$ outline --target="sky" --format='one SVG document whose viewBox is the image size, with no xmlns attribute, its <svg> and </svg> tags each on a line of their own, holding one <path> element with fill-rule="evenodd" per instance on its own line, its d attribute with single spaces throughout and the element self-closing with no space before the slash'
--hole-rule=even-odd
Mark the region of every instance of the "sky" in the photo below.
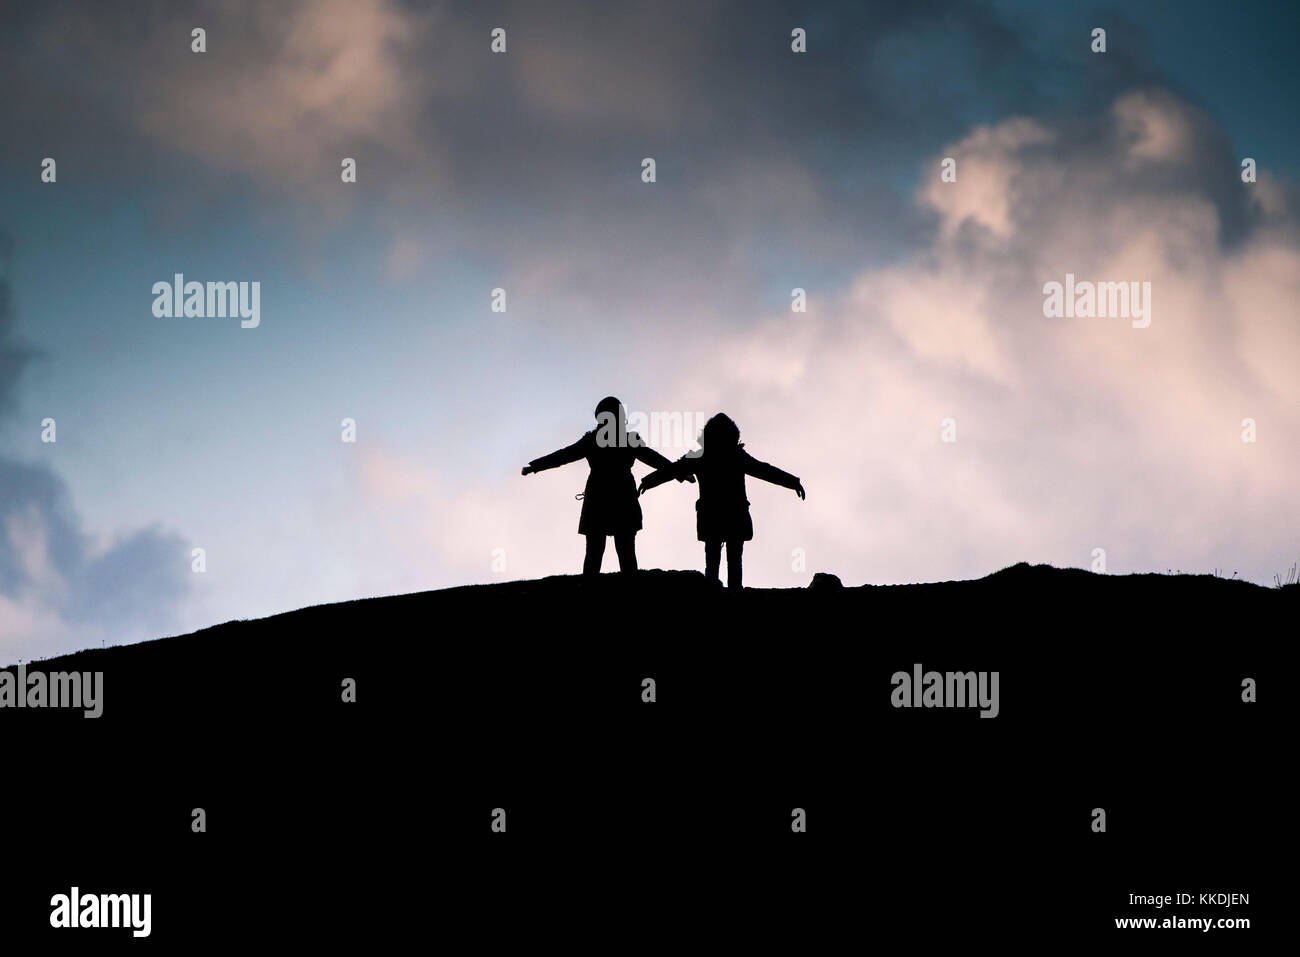
<svg viewBox="0 0 1300 957">
<path fill-rule="evenodd" d="M 8 663 L 346 599 L 579 571 L 581 464 L 524 478 L 520 466 L 591 429 L 596 401 L 615 393 L 635 416 L 731 414 L 750 453 L 801 477 L 808 499 L 750 480 L 755 536 L 744 553 L 747 585 L 802 588 L 820 570 L 854 585 L 974 578 L 1022 560 L 1104 571 L 1215 571 L 1269 584 L 1300 557 L 1294 482 L 1300 462 L 1300 252 L 1294 3 L 939 3 L 406 3 L 390 0 L 98 4 L 52 0 L 0 12 L 0 597 L 0 658 Z M 702 568 L 690 487 L 673 483 L 643 497 L 642 567 Z M 186 280 L 260 282 L 260 321 L 154 315 L 154 283 Z M 1151 283 L 1151 320 L 1044 316 L 1044 284 L 1078 280 Z M 673 458 L 695 447 L 694 434 L 661 434 L 656 447 Z M 807 311 L 792 311 L 792 289 L 806 290 Z M 342 182 L 343 158 L 356 160 L 356 182 Z M 790 49 L 793 29 L 806 31 L 806 53 Z M 1091 51 L 1095 27 L 1106 29 L 1106 52 Z"/>
</svg>

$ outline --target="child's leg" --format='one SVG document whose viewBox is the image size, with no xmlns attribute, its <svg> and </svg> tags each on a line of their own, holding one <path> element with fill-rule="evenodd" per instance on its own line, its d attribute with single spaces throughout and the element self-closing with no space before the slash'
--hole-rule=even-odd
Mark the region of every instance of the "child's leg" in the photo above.
<svg viewBox="0 0 1300 957">
<path fill-rule="evenodd" d="M 622 572 L 637 572 L 637 561 L 635 551 L 635 532 L 615 535 L 615 546 Z"/>
<path fill-rule="evenodd" d="M 728 589 L 742 589 L 742 556 L 744 541 L 740 539 L 727 541 Z"/>
<path fill-rule="evenodd" d="M 599 575 L 606 543 L 606 537 L 602 534 L 587 534 L 586 539 L 586 551 L 583 569 L 583 574 L 589 576 Z"/>
<path fill-rule="evenodd" d="M 722 541 L 705 541 L 706 564 L 705 575 L 709 581 L 718 581 L 721 561 Z"/>
</svg>

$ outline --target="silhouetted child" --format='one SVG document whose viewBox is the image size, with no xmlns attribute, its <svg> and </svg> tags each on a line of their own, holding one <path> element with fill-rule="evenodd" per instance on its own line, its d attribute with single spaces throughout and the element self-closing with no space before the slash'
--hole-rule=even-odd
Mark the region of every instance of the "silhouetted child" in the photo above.
<svg viewBox="0 0 1300 957">
<path fill-rule="evenodd" d="M 521 470 L 525 476 L 586 458 L 590 471 L 582 497 L 583 502 L 578 531 L 587 538 L 583 569 L 584 575 L 597 575 L 601 567 L 607 536 L 613 536 L 622 572 L 636 571 L 635 534 L 643 527 L 636 483 L 630 468 L 637 459 L 654 468 L 672 467 L 672 463 L 663 455 L 647 447 L 637 433 L 627 431 L 625 410 L 618 399 L 611 396 L 600 401 L 595 410 L 598 428 L 585 434 L 574 444 L 534 460 Z"/>
<path fill-rule="evenodd" d="M 702 451 L 688 454 L 666 468 L 661 468 L 644 478 L 639 489 L 643 493 L 672 478 L 682 479 L 699 478 L 699 496 L 697 502 L 697 539 L 705 544 L 707 579 L 719 581 L 722 546 L 726 542 L 729 588 L 742 589 L 742 555 L 744 542 L 753 539 L 753 528 L 745 486 L 745 474 L 794 490 L 804 500 L 805 492 L 798 478 L 771 465 L 757 460 L 743 450 L 738 427 L 726 414 L 718 413 L 707 421 L 701 435 Z"/>
</svg>

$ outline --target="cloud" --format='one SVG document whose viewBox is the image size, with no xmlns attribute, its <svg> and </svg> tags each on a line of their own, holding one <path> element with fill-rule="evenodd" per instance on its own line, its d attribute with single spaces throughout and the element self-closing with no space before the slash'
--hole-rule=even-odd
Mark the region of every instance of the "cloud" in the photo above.
<svg viewBox="0 0 1300 957">
<path fill-rule="evenodd" d="M 385 275 L 391 281 L 405 281 L 419 274 L 420 270 L 427 264 L 433 252 L 428 242 L 416 236 L 406 234 L 395 237 L 391 242 L 385 255 Z"/>
<path fill-rule="evenodd" d="M 687 350 L 668 340 L 638 356 L 643 367 L 677 370 L 659 377 L 654 391 L 665 406 L 732 412 L 752 454 L 802 476 L 810 497 L 802 504 L 783 490 L 749 482 L 757 535 L 747 550 L 747 580 L 753 584 L 803 585 L 814 570 L 832 570 L 852 582 L 894 582 L 976 576 L 1022 559 L 1088 567 L 1094 548 L 1105 548 L 1111 572 L 1227 569 L 1262 582 L 1294 560 L 1300 526 L 1294 504 L 1300 433 L 1300 329 L 1294 321 L 1300 278 L 1295 209 L 1278 183 L 1218 185 L 1212 173 L 1236 168 L 1208 117 L 1163 90 L 1125 93 L 1082 136 L 1066 119 L 1016 117 L 974 129 L 941 151 L 958 159 L 958 182 L 937 185 L 939 163 L 927 160 L 914 202 L 935 223 L 930 244 L 902 263 L 862 268 L 846 288 L 803 316 L 782 311 L 750 324 L 702 326 Z M 529 486 L 509 475 L 467 489 L 391 449 L 357 476 L 358 497 L 383 516 L 388 540 L 431 578 L 455 567 L 484 581 L 491 543 L 511 543 L 521 558 L 508 577 L 577 570 L 577 552 L 565 493 L 581 476 L 546 473 Z M 1070 272 L 1084 280 L 1152 283 L 1152 323 L 1140 330 L 1125 319 L 1044 318 L 1043 285 Z M 640 540 L 644 564 L 700 566 L 691 520 L 691 492 L 669 486 L 644 499 L 648 519 Z M 1257 422 L 1258 442 L 1240 440 L 1247 417 Z M 957 442 L 941 442 L 943 420 L 954 419 Z M 521 437 L 520 461 L 542 451 Z M 807 553 L 807 570 L 794 571 L 795 549 Z M 1260 184 L 1268 193 L 1261 203 L 1248 194 Z"/>
<path fill-rule="evenodd" d="M 186 221 L 186 212 L 230 187 L 229 174 L 242 177 L 281 214 L 309 221 L 311 233 L 350 226 L 343 213 L 372 214 L 383 203 L 382 228 L 435 232 L 439 248 L 476 248 L 491 256 L 545 250 L 561 231 L 575 260 L 609 251 L 611 233 L 640 236 L 662 256 L 677 248 L 683 224 L 707 238 L 715 231 L 740 254 L 755 224 L 782 228 L 787 251 L 814 250 L 829 270 L 855 244 L 888 245 L 863 224 L 888 217 L 891 243 L 915 230 L 891 186 L 901 158 L 959 128 L 964 114 L 1043 95 L 1023 75 L 1042 76 L 1044 66 L 993 8 L 950 1 L 884 11 L 824 2 L 804 11 L 814 54 L 789 52 L 790 12 L 777 0 L 727 5 L 675 0 L 595 15 L 583 0 L 534 3 L 412 5 L 393 0 L 204 0 L 192 5 L 143 4 L 124 11 L 79 2 L 20 17 L 10 35 L 9 84 L 34 94 L 12 104 L 19 136 L 73 157 L 91 149 L 114 188 L 143 181 L 167 226 Z M 921 83 L 905 66 L 923 56 L 936 59 L 949 83 Z M 660 162 L 660 181 L 653 192 L 634 189 L 646 154 Z M 637 280 L 642 256 L 632 255 L 611 282 L 620 289 Z M 356 188 L 341 185 L 338 164 L 345 155 L 359 160 Z M 509 53 L 490 53 L 489 29 L 508 28 Z M 189 35 L 196 23 L 207 29 L 207 53 L 191 53 Z M 692 268 L 692 255 L 684 251 L 672 268 Z"/>
<path fill-rule="evenodd" d="M 6 279 L 0 277 L 0 417 L 15 410 L 17 399 L 17 386 L 20 375 L 29 361 L 37 356 L 36 350 L 19 342 L 15 334 L 16 324 L 16 314 L 13 307 L 11 287 Z M 9 253 L 9 240 L 0 233 L 0 262 L 7 262 Z"/>
<path fill-rule="evenodd" d="M 393 0 L 297 0 L 269 5 L 241 0 L 210 0 L 183 9 L 160 5 L 135 9 L 125 16 L 84 6 L 52 15 L 36 34 L 38 43 L 54 57 L 79 56 L 93 63 L 97 87 L 109 87 L 114 95 L 84 89 L 77 92 L 120 114 L 150 146 L 197 160 L 215 172 L 247 175 L 269 192 L 285 192 L 314 200 L 341 199 L 340 162 L 345 155 L 359 159 L 360 179 L 378 183 L 376 155 L 424 168 L 427 183 L 446 170 L 436 140 L 418 135 L 420 112 L 468 91 L 468 80 L 457 72 L 457 52 L 437 47 L 435 31 L 444 15 L 437 11 L 419 12 Z M 206 29 L 206 53 L 192 52 L 190 34 L 195 25 Z"/>
<path fill-rule="evenodd" d="M 1026 148 L 1050 143 L 1053 133 L 1034 120 L 1017 118 L 991 126 L 979 127 L 962 141 L 958 169 L 961 190 L 950 189 L 951 184 L 930 175 L 922 193 L 923 203 L 939 213 L 942 239 L 951 240 L 959 228 L 968 223 L 983 227 L 997 237 L 1008 238 L 1012 228 L 1013 205 L 1019 198 L 1019 184 L 1032 167 Z"/>
<path fill-rule="evenodd" d="M 1219 139 L 1206 117 L 1161 90 L 1121 96 L 1103 124 L 1108 150 L 1077 149 L 1078 133 L 1067 125 L 1015 118 L 975 130 L 943 152 L 958 158 L 958 183 L 923 185 L 917 201 L 938 215 L 932 247 L 901 266 L 864 270 L 826 317 L 778 337 L 754 331 L 739 332 L 737 350 L 757 349 L 756 365 L 801 361 L 808 375 L 772 396 L 753 386 L 744 370 L 736 371 L 733 400 L 775 438 L 782 457 L 807 472 L 811 507 L 815 485 L 831 482 L 826 498 L 871 529 L 860 547 L 841 548 L 828 565 L 871 570 L 872 580 L 968 574 L 1023 558 L 1087 565 L 1092 546 L 1106 548 L 1115 569 L 1247 567 L 1262 581 L 1298 547 L 1292 481 L 1300 465 L 1300 415 L 1293 369 L 1300 367 L 1300 333 L 1294 321 L 1300 273 L 1294 211 L 1253 218 L 1245 235 L 1226 241 L 1223 221 L 1239 217 L 1245 200 L 1206 186 L 1206 169 L 1234 169 L 1223 155 L 1203 148 Z M 1151 282 L 1154 313 L 1150 329 L 1135 329 L 1124 319 L 1044 319 L 1041 287 L 1071 271 L 1081 279 Z M 783 509 L 772 520 L 788 541 L 811 532 Z M 1254 418 L 1270 435 L 1251 445 L 1240 441 L 1244 418 Z M 956 420 L 957 442 L 940 443 L 940 420 Z M 1158 176 L 1132 181 L 1133 163 L 1157 167 Z"/>
<path fill-rule="evenodd" d="M 972 575 L 1023 558 L 1082 564 L 1093 546 L 1106 546 L 1116 569 L 1241 563 L 1263 580 L 1294 546 L 1283 485 L 1296 464 L 1280 438 L 1295 433 L 1294 195 L 1267 175 L 1245 188 L 1223 132 L 1191 102 L 1147 81 L 1155 67 L 1134 27 L 1106 58 L 1028 35 L 1041 20 L 950 1 L 892 8 L 817 3 L 804 10 L 811 54 L 788 53 L 789 5 L 668 3 L 594 16 L 586 3 L 421 7 L 392 0 L 267 4 L 212 1 L 193 6 L 143 5 L 121 11 L 70 2 L 20 17 L 0 60 L 21 142 L 96 162 L 86 195 L 135 209 L 177 194 L 182 213 L 206 199 L 219 216 L 176 215 L 166 242 L 219 250 L 223 227 L 248 225 L 237 205 L 253 197 L 269 245 L 309 222 L 318 267 L 403 322 L 372 322 L 358 350 L 354 312 L 320 310 L 306 364 L 299 347 L 245 367 L 247 395 L 259 395 L 266 367 L 297 391 L 321 368 L 356 369 L 301 399 L 322 402 L 338 389 L 373 400 L 374 416 L 345 478 L 351 494 L 312 503 L 322 521 L 303 525 L 285 504 L 319 477 L 318 462 L 264 476 L 275 493 L 242 514 L 261 542 L 230 540 L 229 590 L 208 592 L 224 617 L 314 601 L 489 579 L 492 548 L 508 548 L 508 577 L 576 570 L 579 467 L 525 481 L 499 460 L 518 451 L 519 463 L 577 434 L 599 395 L 635 391 L 664 410 L 731 411 L 754 453 L 804 477 L 809 501 L 751 482 L 757 533 L 747 563 L 752 584 L 800 584 L 821 567 L 860 582 Z M 85 569 L 111 546 L 78 531 L 74 515 L 27 504 L 6 525 L 5 559 L 25 590 L 25 629 L 93 578 Z M 1065 276 L 1153 282 L 1154 326 L 1042 318 L 1042 283 Z M 698 567 L 688 488 L 668 486 L 646 498 L 645 561 Z M 145 538 L 127 553 L 141 571 L 175 544 Z M 486 291 L 509 289 L 509 322 L 486 325 Z M 337 181 L 340 155 L 361 160 L 355 191 Z M 488 53 L 488 28 L 508 26 L 510 53 Z M 556 443 L 524 432 L 519 419 L 556 424 Z M 809 290 L 809 314 L 788 313 L 791 286 Z M 209 53 L 189 53 L 189 28 L 207 26 Z M 1259 421 L 1260 442 L 1243 446 L 1237 435 L 1244 417 Z M 958 183 L 937 181 L 942 156 L 958 158 Z M 163 373 L 147 348 L 138 353 L 144 383 Z M 659 182 L 639 183 L 642 156 L 659 159 Z M 545 404 L 571 393 L 579 422 Z M 940 420 L 952 417 L 959 441 L 939 443 Z M 171 464 L 170 485 L 191 488 L 194 476 Z M 790 568 L 794 548 L 808 551 L 808 574 Z M 14 348 L 0 353 L 0 372 L 16 374 Z M 15 395 L 0 379 L 0 406 Z"/>
<path fill-rule="evenodd" d="M 6 664 L 21 658 L 45 657 L 103 642 L 116 643 L 158 637 L 176 624 L 188 587 L 187 552 L 179 535 L 159 528 L 137 529 L 108 540 L 85 533 L 63 480 L 44 464 L 25 464 L 0 455 L 0 660 Z M 20 373 L 35 353 L 14 340 L 15 319 L 8 280 L 0 277 L 0 411 L 12 411 L 16 404 L 15 392 Z"/>
</svg>

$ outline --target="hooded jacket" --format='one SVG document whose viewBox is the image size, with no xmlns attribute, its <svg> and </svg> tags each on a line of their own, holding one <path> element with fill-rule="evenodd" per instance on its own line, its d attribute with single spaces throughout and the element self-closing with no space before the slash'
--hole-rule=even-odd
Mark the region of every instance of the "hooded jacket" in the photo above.
<svg viewBox="0 0 1300 957">
<path fill-rule="evenodd" d="M 531 461 L 529 467 L 538 472 L 586 458 L 590 468 L 583 495 L 583 502 L 578 530 L 581 535 L 619 535 L 639 531 L 642 527 L 642 512 L 639 504 L 637 486 L 631 470 L 633 463 L 638 460 L 656 469 L 672 468 L 673 463 L 663 455 L 645 445 L 636 432 L 624 432 L 622 442 L 604 445 L 597 441 L 597 431 L 592 430 L 571 445 Z"/>
<path fill-rule="evenodd" d="M 643 483 L 647 490 L 674 478 L 681 481 L 692 475 L 698 480 L 699 496 L 696 503 L 697 519 L 697 539 L 702 542 L 716 541 L 753 540 L 753 528 L 745 484 L 746 474 L 792 490 L 799 487 L 800 480 L 789 473 L 752 457 L 738 444 L 720 451 L 705 451 L 689 454 L 646 477 Z"/>
</svg>

